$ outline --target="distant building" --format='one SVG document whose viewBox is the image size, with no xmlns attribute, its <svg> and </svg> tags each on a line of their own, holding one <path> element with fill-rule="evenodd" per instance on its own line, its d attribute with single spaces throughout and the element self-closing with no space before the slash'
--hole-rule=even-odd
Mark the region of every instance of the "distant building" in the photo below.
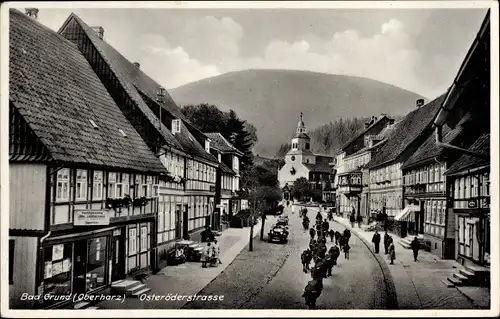
<svg viewBox="0 0 500 319">
<path fill-rule="evenodd" d="M 354 208 L 356 213 L 362 216 L 364 221 L 368 222 L 370 215 L 368 207 L 368 188 L 369 184 L 368 171 L 363 167 L 370 162 L 372 155 L 386 142 L 386 138 L 389 132 L 393 130 L 395 121 L 384 115 L 378 119 L 374 117 L 367 123 L 365 123 L 365 130 L 353 138 L 341 148 L 336 157 L 336 166 L 335 183 L 337 199 L 336 207 L 338 213 L 347 218 Z"/>
<path fill-rule="evenodd" d="M 284 189 L 284 195 L 287 196 L 286 190 L 290 188 L 297 179 L 303 177 L 310 181 L 316 189 L 324 190 L 331 188 L 332 176 L 332 170 L 329 164 L 333 161 L 333 157 L 319 155 L 315 155 L 310 149 L 310 137 L 308 136 L 306 127 L 303 120 L 303 114 L 301 113 L 296 132 L 291 141 L 291 148 L 285 157 L 285 163 L 278 173 L 278 178 L 281 188 Z"/>
</svg>

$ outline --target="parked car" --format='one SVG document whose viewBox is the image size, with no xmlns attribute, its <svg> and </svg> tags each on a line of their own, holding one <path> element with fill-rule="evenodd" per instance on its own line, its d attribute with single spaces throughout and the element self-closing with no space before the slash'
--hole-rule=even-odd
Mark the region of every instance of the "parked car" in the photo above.
<svg viewBox="0 0 500 319">
<path fill-rule="evenodd" d="M 288 237 L 289 233 L 287 227 L 283 225 L 273 225 L 268 235 L 268 238 L 269 242 L 273 242 L 272 241 L 277 239 L 280 243 L 285 243 L 288 241 Z"/>
<path fill-rule="evenodd" d="M 283 216 L 279 218 L 277 222 L 277 225 L 281 225 L 280 224 L 287 226 L 289 224 L 289 220 L 288 216 Z"/>
</svg>

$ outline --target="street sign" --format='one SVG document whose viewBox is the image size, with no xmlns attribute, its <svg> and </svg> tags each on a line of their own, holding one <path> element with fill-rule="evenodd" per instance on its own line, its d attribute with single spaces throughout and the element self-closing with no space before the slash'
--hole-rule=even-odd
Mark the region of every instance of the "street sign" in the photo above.
<svg viewBox="0 0 500 319">
<path fill-rule="evenodd" d="M 74 226 L 94 226 L 109 225 L 110 220 L 109 217 L 109 210 L 76 210 L 75 208 L 74 215 L 74 223 L 73 221 Z"/>
</svg>

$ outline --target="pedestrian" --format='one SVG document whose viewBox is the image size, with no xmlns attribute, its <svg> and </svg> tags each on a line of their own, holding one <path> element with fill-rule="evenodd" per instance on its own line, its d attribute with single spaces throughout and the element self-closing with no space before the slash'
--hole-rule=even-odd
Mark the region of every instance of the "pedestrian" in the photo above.
<svg viewBox="0 0 500 319">
<path fill-rule="evenodd" d="M 387 231 L 385 231 L 384 240 L 384 245 L 385 253 L 387 256 L 388 252 L 389 244 L 390 237 Z"/>
<path fill-rule="evenodd" d="M 335 233 L 336 232 L 332 229 L 330 229 L 328 233 L 330 237 L 332 243 L 334 241 Z"/>
<path fill-rule="evenodd" d="M 394 242 L 391 236 L 389 243 L 389 252 L 391 263 L 390 263 L 391 265 L 394 264 L 394 261 L 396 257 L 395 253 L 395 249 Z"/>
<path fill-rule="evenodd" d="M 323 217 L 320 211 L 319 210 L 316 216 L 316 220 L 320 222 L 323 220 Z"/>
<path fill-rule="evenodd" d="M 345 259 L 347 259 L 348 261 L 349 257 L 350 247 L 347 241 L 346 243 L 345 241 L 343 250 L 345 255 Z"/>
<path fill-rule="evenodd" d="M 413 252 L 414 260 L 416 262 L 417 262 L 418 254 L 420 246 L 420 243 L 416 235 L 414 239 L 411 243 L 411 248 Z"/>
<path fill-rule="evenodd" d="M 339 244 L 339 240 L 341 237 L 341 233 L 339 231 L 335 231 L 335 242 L 337 246 Z"/>
<path fill-rule="evenodd" d="M 381 240 L 380 235 L 377 230 L 376 230 L 372 238 L 372 242 L 374 245 L 376 255 L 377 254 L 379 253 L 379 249 L 380 241 Z"/>
<path fill-rule="evenodd" d="M 312 227 L 309 231 L 310 237 L 311 239 L 315 239 L 314 238 L 316 234 L 316 230 L 313 228 Z"/>
<path fill-rule="evenodd" d="M 356 219 L 355 220 L 355 215 L 356 213 L 354 207 L 352 207 L 352 211 L 350 216 L 350 220 L 351 228 L 354 228 L 354 224 Z"/>
<path fill-rule="evenodd" d="M 301 296 L 305 298 L 305 302 L 309 309 L 316 309 L 316 301 L 317 299 L 321 294 L 323 287 L 323 285 L 322 278 L 317 277 L 319 278 L 314 278 L 313 280 L 309 281 L 304 290 L 304 294 Z"/>
<path fill-rule="evenodd" d="M 307 273 L 309 270 L 309 266 L 313 256 L 312 255 L 312 251 L 309 249 L 305 249 L 301 255 L 301 259 L 304 273 Z"/>
<path fill-rule="evenodd" d="M 335 245 L 330 248 L 330 252 L 332 253 L 333 259 L 333 263 L 335 267 L 337 264 L 338 257 L 340 256 L 340 248 L 336 245 Z"/>
<path fill-rule="evenodd" d="M 220 258 L 220 246 L 218 244 L 217 238 L 216 240 L 215 238 L 213 244 L 215 256 L 217 258 L 217 262 L 220 264 L 222 264 L 222 262 Z"/>
<path fill-rule="evenodd" d="M 203 252 L 202 261 L 202 267 L 205 268 L 206 268 L 208 263 L 210 263 L 210 258 L 212 251 L 211 242 L 208 242 L 206 247 L 205 248 Z"/>
<path fill-rule="evenodd" d="M 363 220 L 362 216 L 359 214 L 357 216 L 358 229 L 359 227 L 361 230 L 361 225 Z"/>
<path fill-rule="evenodd" d="M 329 229 L 329 222 L 325 219 L 323 222 L 323 226 L 322 224 L 323 231 L 327 232 Z"/>
<path fill-rule="evenodd" d="M 344 235 L 343 236 L 346 243 L 348 243 L 351 236 L 351 234 L 350 230 L 346 228 L 344 231 Z"/>
</svg>

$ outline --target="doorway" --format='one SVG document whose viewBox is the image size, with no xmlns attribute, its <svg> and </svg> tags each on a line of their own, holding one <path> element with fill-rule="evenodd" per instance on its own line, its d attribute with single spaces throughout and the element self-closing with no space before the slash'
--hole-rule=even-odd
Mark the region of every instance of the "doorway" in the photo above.
<svg viewBox="0 0 500 319">
<path fill-rule="evenodd" d="M 112 245 L 113 253 L 112 276 L 112 281 L 119 280 L 125 278 L 125 248 L 124 231 L 122 230 L 118 236 L 113 237 L 113 247 Z"/>
<path fill-rule="evenodd" d="M 179 208 L 180 204 L 176 206 L 175 215 L 175 239 L 180 239 L 182 236 L 182 219 L 181 212 Z M 183 223 L 186 224 L 186 222 Z"/>
<path fill-rule="evenodd" d="M 87 240 L 79 240 L 74 242 L 74 276 L 73 293 L 86 293 L 86 280 L 87 244 Z"/>
<path fill-rule="evenodd" d="M 424 201 L 420 201 L 419 203 L 420 209 L 418 213 L 419 217 L 418 222 L 418 234 L 424 234 L 425 213 L 424 209 L 425 205 L 425 203 Z"/>
<path fill-rule="evenodd" d="M 189 226 L 189 222 L 188 205 L 184 205 L 184 208 L 182 212 L 183 216 L 183 231 L 184 239 L 188 239 Z M 177 208 L 179 211 L 179 215 L 180 217 L 181 205 L 176 205 L 179 207 Z"/>
</svg>

